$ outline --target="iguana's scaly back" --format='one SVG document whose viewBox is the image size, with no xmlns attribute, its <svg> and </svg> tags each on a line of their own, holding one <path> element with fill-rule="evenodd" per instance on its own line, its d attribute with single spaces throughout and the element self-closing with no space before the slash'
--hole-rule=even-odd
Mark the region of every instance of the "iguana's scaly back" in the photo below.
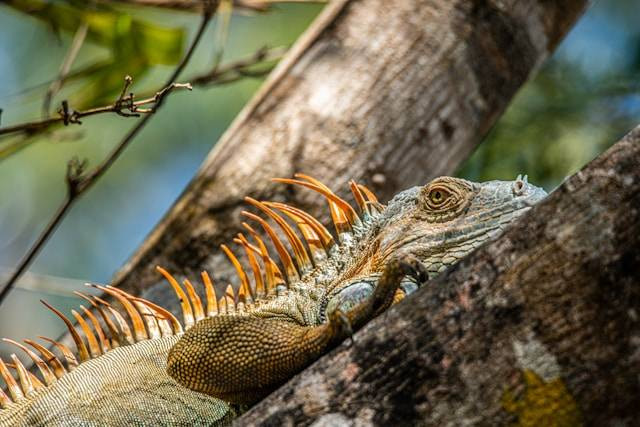
<svg viewBox="0 0 640 427">
<path fill-rule="evenodd" d="M 0 411 L 0 426 L 27 426 L 40 425 L 53 426 L 96 425 L 211 425 L 228 423 L 235 415 L 228 405 L 220 400 L 182 387 L 166 374 L 166 358 L 169 350 L 179 336 L 142 341 L 133 345 L 117 348 L 96 359 L 85 362 L 50 385 L 26 394 Z"/>
</svg>

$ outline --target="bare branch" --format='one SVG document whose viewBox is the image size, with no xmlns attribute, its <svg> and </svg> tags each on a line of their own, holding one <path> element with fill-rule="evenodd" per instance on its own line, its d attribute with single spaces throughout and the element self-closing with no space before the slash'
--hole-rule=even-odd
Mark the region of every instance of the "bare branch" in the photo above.
<svg viewBox="0 0 640 427">
<path fill-rule="evenodd" d="M 322 4 L 327 3 L 331 0 L 234 0 L 234 6 L 240 9 L 244 9 L 256 11 L 266 11 L 270 9 L 272 5 L 279 4 L 284 4 L 288 3 L 293 4 L 299 4 L 303 3 L 314 4 Z"/>
<path fill-rule="evenodd" d="M 174 89 L 178 88 L 193 89 L 189 83 L 172 83 L 158 91 L 154 97 L 149 98 L 138 101 L 134 101 L 134 93 L 125 94 L 132 82 L 132 78 L 126 75 L 123 89 L 118 99 L 112 104 L 83 111 L 73 110 L 69 105 L 67 100 L 62 100 L 61 107 L 58 111 L 59 117 L 51 118 L 39 121 L 29 122 L 3 128 L 0 129 L 0 135 L 5 135 L 20 132 L 30 135 L 42 131 L 55 124 L 62 122 L 65 126 L 71 124 L 82 124 L 81 118 L 104 113 L 115 113 L 124 117 L 139 117 L 141 113 L 153 113 L 158 108 L 144 109 L 138 107 L 152 103 L 157 103 L 159 99 Z"/>
<path fill-rule="evenodd" d="M 220 4 L 218 10 L 216 18 L 216 32 L 214 41 L 213 64 L 213 69 L 217 68 L 220 64 L 222 60 L 229 33 L 229 27 L 233 10 L 233 0 L 220 0 Z"/>
<path fill-rule="evenodd" d="M 15 283 L 37 255 L 69 211 L 75 201 L 104 175 L 135 137 L 144 127 L 153 115 L 148 113 L 140 120 L 101 163 L 90 172 L 85 174 L 87 163 L 74 158 L 68 163 L 66 179 L 68 192 L 66 197 L 47 226 L 20 262 L 11 276 L 0 291 L 0 305 Z M 218 1 L 212 0 L 203 3 L 207 5 L 202 14 L 202 19 L 196 35 L 183 59 L 178 65 L 164 86 L 166 88 L 159 92 L 151 100 L 142 100 L 146 103 L 155 103 L 150 112 L 155 112 L 162 104 L 165 98 L 174 88 L 186 86 L 174 82 L 189 62 L 206 29 L 207 25 L 218 5 Z M 130 76 L 125 82 L 125 87 L 121 94 L 120 99 L 122 99 L 131 82 Z"/>
<path fill-rule="evenodd" d="M 20 132 L 25 134 L 30 135 L 37 133 L 46 129 L 50 126 L 56 123 L 62 122 L 64 120 L 60 117 L 56 117 L 38 121 L 34 121 L 5 127 L 0 129 L 0 135 L 6 135 Z"/>
<path fill-rule="evenodd" d="M 157 93 L 152 97 L 138 101 L 132 103 L 130 109 L 134 114 L 143 113 L 153 113 L 157 110 L 157 106 L 161 99 L 165 97 L 170 92 L 175 89 L 183 88 L 185 89 L 192 90 L 192 87 L 190 83 L 172 83 L 171 85 L 167 86 Z M 156 104 L 151 108 L 143 109 L 138 107 L 147 104 Z"/>
</svg>

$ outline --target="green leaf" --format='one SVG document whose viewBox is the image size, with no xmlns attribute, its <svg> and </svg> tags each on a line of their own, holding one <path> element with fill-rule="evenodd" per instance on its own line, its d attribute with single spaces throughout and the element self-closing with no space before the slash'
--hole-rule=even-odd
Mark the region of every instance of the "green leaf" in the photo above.
<svg viewBox="0 0 640 427">
<path fill-rule="evenodd" d="M 42 0 L 8 0 L 6 4 L 20 11 L 35 17 L 45 22 L 58 31 L 75 32 L 81 23 L 85 21 L 88 25 L 88 39 L 115 51 L 121 48 L 120 42 L 125 38 L 132 39 L 135 53 L 141 56 L 151 65 L 162 64 L 169 65 L 178 63 L 182 56 L 185 37 L 185 31 L 180 28 L 168 28 L 149 23 L 132 17 L 128 14 L 104 7 L 97 9 L 75 6 L 61 2 L 49 2 Z"/>
</svg>

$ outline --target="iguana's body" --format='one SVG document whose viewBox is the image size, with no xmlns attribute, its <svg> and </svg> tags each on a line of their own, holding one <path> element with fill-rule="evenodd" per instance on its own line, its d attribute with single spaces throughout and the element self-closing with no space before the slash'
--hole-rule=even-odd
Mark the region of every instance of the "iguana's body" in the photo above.
<svg viewBox="0 0 640 427">
<path fill-rule="evenodd" d="M 208 285 L 207 307 L 202 307 L 197 297 L 181 295 L 187 332 L 183 333 L 175 320 L 171 328 L 167 314 L 159 308 L 121 293 L 117 295 L 162 320 L 144 316 L 148 326 L 134 328 L 140 335 L 137 343 L 109 351 L 104 355 L 80 364 L 77 369 L 26 397 L 0 397 L 6 408 L 0 411 L 0 425 L 27 424 L 188 424 L 225 424 L 237 414 L 228 402 L 249 403 L 265 395 L 318 357 L 391 303 L 416 289 L 424 279 L 421 275 L 435 275 L 499 232 L 527 207 L 544 196 L 544 191 L 521 180 L 478 184 L 452 178 L 439 178 L 428 185 L 401 192 L 385 208 L 362 188 L 352 185 L 356 199 L 363 212 L 361 216 L 312 178 L 301 176 L 308 187 L 325 194 L 329 200 L 340 243 L 332 244 L 332 237 L 303 213 L 277 204 L 264 204 L 248 200 L 272 217 L 276 209 L 290 215 L 300 228 L 307 245 L 291 240 L 296 264 L 282 247 L 280 253 L 284 274 L 279 271 L 258 239 L 252 244 L 242 236 L 237 241 L 243 246 L 252 267 L 254 286 L 250 285 L 247 273 L 237 265 L 242 284 L 237 296 L 230 290 L 219 300 L 211 295 Z M 92 355 L 100 353 L 99 344 L 95 344 Z M 12 390 L 29 388 L 27 383 Z M 145 341 L 144 334 L 156 337 Z M 120 334 L 121 345 L 127 340 Z"/>
</svg>

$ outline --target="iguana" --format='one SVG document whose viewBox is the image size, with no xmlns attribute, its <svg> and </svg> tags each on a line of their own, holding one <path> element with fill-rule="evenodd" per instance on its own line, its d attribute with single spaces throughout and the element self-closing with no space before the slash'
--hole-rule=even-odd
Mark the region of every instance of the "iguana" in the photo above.
<svg viewBox="0 0 640 427">
<path fill-rule="evenodd" d="M 203 272 L 204 302 L 188 279 L 183 286 L 163 268 L 157 267 L 176 292 L 182 308 L 182 324 L 169 310 L 113 287 L 94 285 L 118 301 L 124 309 L 121 313 L 103 298 L 77 293 L 93 307 L 93 312 L 81 305 L 82 313 L 71 311 L 78 324 L 77 330 L 63 314 L 47 304 L 66 324 L 76 345 L 75 353 L 62 343 L 43 338 L 60 350 L 66 362 L 66 367 L 48 348 L 32 340 L 24 340 L 28 346 L 8 339 L 34 361 L 42 376 L 31 374 L 14 354 L 11 363 L 0 360 L 0 375 L 6 383 L 5 391 L 0 390 L 0 425 L 226 425 L 248 405 L 266 395 L 372 318 L 493 237 L 547 193 L 519 176 L 515 181 L 493 181 L 480 183 L 442 176 L 424 186 L 411 188 L 398 194 L 384 207 L 369 189 L 352 181 L 349 185 L 361 214 L 319 181 L 298 173 L 295 179 L 279 179 L 275 181 L 313 189 L 327 199 L 336 234 L 335 238 L 318 220 L 302 210 L 279 202 L 261 202 L 251 198 L 245 200 L 277 224 L 280 232 L 257 214 L 246 211 L 242 214 L 262 227 L 281 262 L 275 262 L 254 226 L 243 223 L 249 237 L 241 233 L 234 240 L 244 252 L 252 279 L 228 246 L 220 246 L 238 272 L 240 286 L 236 292 L 230 285 L 219 299 L 208 273 Z M 290 251 L 279 236 L 286 237 Z"/>
</svg>

